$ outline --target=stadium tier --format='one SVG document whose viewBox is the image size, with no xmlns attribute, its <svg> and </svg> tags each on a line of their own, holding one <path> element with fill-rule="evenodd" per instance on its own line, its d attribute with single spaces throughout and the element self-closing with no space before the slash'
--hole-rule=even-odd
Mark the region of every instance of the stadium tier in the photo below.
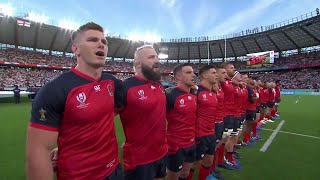
<svg viewBox="0 0 320 180">
<path fill-rule="evenodd" d="M 187 38 L 163 40 L 161 42 L 152 44 L 159 53 L 163 53 L 169 56 L 164 60 L 160 60 L 162 64 L 163 82 L 174 84 L 172 76 L 172 70 L 177 64 L 189 62 L 194 64 L 195 73 L 203 64 L 212 63 L 216 65 L 222 62 L 231 61 L 239 71 L 253 73 L 255 73 L 263 78 L 265 74 L 270 74 L 271 79 L 274 80 L 280 76 L 282 80 L 289 80 L 283 82 L 283 88 L 310 89 L 313 85 L 319 83 L 319 79 L 320 53 L 318 52 L 320 43 L 320 16 L 313 12 L 302 16 L 292 22 L 274 26 L 260 31 L 257 29 L 251 33 L 243 33 L 236 36 L 212 39 L 208 38 Z M 75 66 L 76 62 L 75 58 L 71 53 L 71 42 L 70 38 L 72 31 L 49 25 L 28 21 L 28 26 L 22 26 L 16 22 L 24 20 L 20 18 L 10 17 L 0 17 L 0 63 L 1 67 L 0 72 L 0 83 L 1 87 L 11 87 L 16 84 L 23 87 L 32 86 L 41 86 L 63 72 Z M 118 37 L 107 37 L 109 50 L 105 68 L 105 71 L 109 72 L 122 79 L 132 76 L 134 72 L 132 66 L 133 55 L 136 48 L 146 43 L 141 41 L 132 41 Z M 275 56 L 274 63 L 249 65 L 246 57 L 249 53 L 264 52 L 274 52 Z M 307 81 L 299 77 L 304 77 L 309 73 L 313 74 L 315 78 Z M 264 56 L 251 58 L 261 60 L 266 58 Z M 314 69 L 300 70 L 303 68 L 312 68 Z"/>
</svg>

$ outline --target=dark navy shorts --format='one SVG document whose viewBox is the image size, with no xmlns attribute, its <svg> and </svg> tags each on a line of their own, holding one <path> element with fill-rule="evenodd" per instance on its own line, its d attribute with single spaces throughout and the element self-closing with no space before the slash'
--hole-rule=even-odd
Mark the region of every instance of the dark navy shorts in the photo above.
<svg viewBox="0 0 320 180">
<path fill-rule="evenodd" d="M 242 123 L 243 124 L 246 118 L 246 114 L 245 113 L 243 114 L 242 115 L 241 117 Z"/>
<path fill-rule="evenodd" d="M 269 108 L 274 108 L 275 104 L 275 102 L 268 102 L 267 105 Z"/>
<path fill-rule="evenodd" d="M 256 113 L 260 113 L 261 111 L 260 107 L 259 105 L 256 109 Z"/>
<path fill-rule="evenodd" d="M 210 135 L 208 136 L 196 137 L 196 160 L 201 160 L 204 156 L 206 154 L 210 155 L 214 155 L 215 151 L 216 143 L 216 139 L 215 135 Z"/>
<path fill-rule="evenodd" d="M 256 111 L 254 110 L 247 110 L 246 113 L 246 120 L 249 121 L 255 121 L 256 117 Z"/>
<path fill-rule="evenodd" d="M 168 157 L 167 168 L 171 171 L 175 172 L 179 172 L 181 169 L 184 162 L 192 163 L 195 161 L 196 157 L 196 145 L 192 145 L 192 146 L 185 148 L 179 149 L 179 150 L 175 152 L 175 151 L 168 150 Z"/>
<path fill-rule="evenodd" d="M 224 123 L 222 122 L 218 123 L 216 123 L 215 126 L 215 132 L 216 140 L 221 140 L 223 135 L 224 127 Z"/>
<path fill-rule="evenodd" d="M 124 177 L 122 169 L 120 163 L 113 172 L 107 177 L 103 179 L 105 180 L 124 180 Z"/>
<path fill-rule="evenodd" d="M 260 107 L 261 105 L 261 109 L 266 109 L 267 107 L 267 103 L 261 103 Z"/>
<path fill-rule="evenodd" d="M 228 116 L 224 117 L 224 127 L 225 131 L 227 131 L 231 129 L 234 129 L 235 125 L 235 117 L 233 116 Z"/>
<path fill-rule="evenodd" d="M 166 175 L 167 159 L 167 155 L 165 155 L 165 156 L 158 160 L 154 162 L 152 162 L 148 164 L 142 165 L 138 165 L 135 169 L 131 170 L 125 171 L 125 180 L 152 180 L 155 178 L 164 178 Z"/>
<path fill-rule="evenodd" d="M 242 117 L 235 117 L 236 121 L 237 124 L 236 125 L 238 130 L 242 124 Z"/>
</svg>

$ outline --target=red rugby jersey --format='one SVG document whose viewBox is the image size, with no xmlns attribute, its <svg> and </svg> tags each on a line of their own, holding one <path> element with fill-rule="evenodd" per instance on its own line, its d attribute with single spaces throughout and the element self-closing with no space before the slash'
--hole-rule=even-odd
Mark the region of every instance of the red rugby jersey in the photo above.
<svg viewBox="0 0 320 180">
<path fill-rule="evenodd" d="M 41 88 L 33 101 L 30 126 L 36 128 L 49 131 L 56 131 L 59 133 L 58 140 L 58 164 L 59 170 L 57 173 L 57 180 L 68 180 L 75 179 L 79 180 L 96 179 L 103 179 L 110 175 L 115 169 L 119 163 L 117 142 L 115 134 L 114 121 L 114 97 L 117 92 L 117 87 L 121 85 L 121 80 L 116 80 L 111 74 L 103 73 L 100 80 L 96 80 L 72 68 L 70 72 L 64 73 Z"/>
<path fill-rule="evenodd" d="M 170 91 L 166 93 L 167 103 L 167 136 L 168 146 L 170 151 L 177 151 L 180 149 L 188 147 L 195 144 L 195 132 L 197 107 L 196 100 L 196 96 L 178 87 L 176 87 Z"/>
<path fill-rule="evenodd" d="M 250 101 L 249 99 L 253 97 L 256 97 L 257 90 L 256 89 L 249 86 L 247 86 L 248 95 L 247 102 L 247 110 L 252 110 L 250 111 L 256 110 L 256 102 L 250 102 Z"/>
<path fill-rule="evenodd" d="M 269 100 L 269 90 L 267 89 L 263 89 L 262 94 L 263 92 L 262 101 L 263 103 L 267 103 Z"/>
<path fill-rule="evenodd" d="M 216 119 L 216 123 L 220 123 L 223 122 L 224 114 L 225 114 L 224 111 L 224 93 L 220 85 L 219 88 L 217 92 L 217 100 L 218 100 L 217 104 Z"/>
<path fill-rule="evenodd" d="M 216 94 L 209 89 L 204 86 L 200 84 L 197 93 L 197 107 L 198 105 L 197 111 L 196 132 L 196 136 L 199 137 L 211 135 L 213 135 L 215 131 L 215 122 L 216 116 L 215 114 L 217 110 L 218 101 L 217 100 Z"/>
<path fill-rule="evenodd" d="M 264 94 L 264 90 L 261 86 L 258 91 L 259 94 L 260 104 L 263 103 L 265 103 L 264 100 L 265 99 Z"/>
<path fill-rule="evenodd" d="M 260 88 L 259 89 L 255 88 L 254 87 L 256 94 L 257 99 L 258 98 L 256 102 L 256 107 L 259 107 L 260 106 L 262 101 L 261 102 L 260 92 L 259 94 Z"/>
<path fill-rule="evenodd" d="M 227 80 L 226 82 L 222 83 L 222 87 L 224 94 L 224 100 L 225 116 L 229 116 L 230 115 L 234 116 L 235 114 L 235 109 L 236 109 L 234 101 L 235 90 L 234 88 L 231 80 Z"/>
<path fill-rule="evenodd" d="M 144 165 L 158 160 L 167 154 L 168 150 L 166 135 L 166 98 L 163 86 L 159 83 L 145 80 L 138 76 L 134 76 L 129 78 L 123 82 L 125 89 L 122 93 L 123 98 L 117 104 L 120 109 L 120 117 L 126 139 L 123 148 L 123 163 L 125 170 L 135 169 L 137 165 Z"/>
<path fill-rule="evenodd" d="M 275 100 L 275 89 L 271 88 L 273 89 L 268 89 L 269 94 L 268 98 L 268 102 L 274 102 Z"/>
<path fill-rule="evenodd" d="M 234 110 L 236 110 L 235 113 L 235 117 L 241 117 L 242 113 L 243 99 L 243 93 L 244 93 L 242 89 L 238 86 L 240 85 L 234 85 L 235 91 L 234 102 L 235 100 L 235 107 L 238 107 Z"/>
<path fill-rule="evenodd" d="M 276 99 L 280 99 L 281 93 L 280 88 L 281 87 L 277 86 L 275 88 L 275 97 Z"/>
<path fill-rule="evenodd" d="M 242 115 L 246 113 L 247 107 L 248 96 L 248 92 L 247 87 L 242 87 L 244 88 L 241 88 L 243 92 L 243 96 L 242 101 L 243 102 L 241 107 L 242 111 Z"/>
</svg>

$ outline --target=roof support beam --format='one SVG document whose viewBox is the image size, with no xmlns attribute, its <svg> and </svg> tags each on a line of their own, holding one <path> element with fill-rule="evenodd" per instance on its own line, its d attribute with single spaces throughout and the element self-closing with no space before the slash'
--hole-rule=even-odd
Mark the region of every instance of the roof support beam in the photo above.
<svg viewBox="0 0 320 180">
<path fill-rule="evenodd" d="M 249 50 L 248 49 L 245 45 L 243 41 L 240 41 L 246 51 L 246 54 L 249 54 Z"/>
<path fill-rule="evenodd" d="M 40 23 L 36 23 L 36 27 L 35 30 L 36 28 L 34 41 L 33 48 L 34 52 L 35 51 L 37 47 L 38 40 L 38 36 L 40 29 Z"/>
<path fill-rule="evenodd" d="M 269 34 L 266 34 L 266 36 L 272 43 L 276 48 L 277 51 L 280 52 L 281 52 L 280 48 L 278 46 L 272 39 Z"/>
<path fill-rule="evenodd" d="M 51 40 L 51 42 L 49 48 L 49 52 L 50 56 L 53 48 L 53 46 L 56 40 L 58 34 L 60 30 L 61 29 L 57 29 L 54 35 Z"/>
<path fill-rule="evenodd" d="M 219 42 L 218 45 L 222 56 L 223 58 L 223 62 L 225 62 L 225 57 L 221 47 L 221 44 Z"/>
<path fill-rule="evenodd" d="M 289 39 L 295 46 L 297 49 L 301 49 L 301 47 L 288 35 L 287 32 L 286 33 L 283 29 L 282 31 L 283 35 Z"/>
<path fill-rule="evenodd" d="M 256 43 L 258 47 L 260 52 L 264 51 L 263 50 L 262 48 L 256 39 L 257 38 L 253 38 L 255 43 Z"/>
<path fill-rule="evenodd" d="M 123 40 L 122 43 L 118 43 L 120 44 L 116 49 L 112 56 L 112 59 L 114 59 L 121 46 L 125 44 L 125 40 Z"/>
<path fill-rule="evenodd" d="M 231 41 L 230 40 L 230 45 L 233 52 L 235 56 L 236 58 L 237 56 L 237 55 L 235 51 Z"/>
<path fill-rule="evenodd" d="M 299 28 L 313 39 L 319 44 L 320 43 L 320 39 L 319 38 L 315 36 L 311 33 L 303 26 Z"/>
</svg>

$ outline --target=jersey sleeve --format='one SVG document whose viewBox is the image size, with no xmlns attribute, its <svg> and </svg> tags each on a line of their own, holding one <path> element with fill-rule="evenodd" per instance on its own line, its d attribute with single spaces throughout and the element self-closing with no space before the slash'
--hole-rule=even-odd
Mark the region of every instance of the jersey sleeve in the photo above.
<svg viewBox="0 0 320 180">
<path fill-rule="evenodd" d="M 168 92 L 166 92 L 166 97 L 167 103 L 166 108 L 167 106 L 167 112 L 168 112 L 174 108 L 175 100 L 174 96 L 173 95 L 172 91 Z"/>
<path fill-rule="evenodd" d="M 31 118 L 30 126 L 36 128 L 51 131 L 58 131 L 63 114 L 64 110 L 65 102 L 64 96 L 62 88 L 58 89 L 58 87 L 52 83 L 47 83 L 44 87 L 40 89 L 32 103 Z"/>
<path fill-rule="evenodd" d="M 121 110 L 125 105 L 126 107 L 127 101 L 127 95 L 128 89 L 124 82 L 120 81 L 122 80 L 116 79 L 115 80 L 115 95 L 114 97 L 115 107 L 117 110 Z"/>
<path fill-rule="evenodd" d="M 251 87 L 247 87 L 248 93 L 248 97 L 250 98 L 254 97 L 254 92 L 252 88 Z"/>
</svg>

